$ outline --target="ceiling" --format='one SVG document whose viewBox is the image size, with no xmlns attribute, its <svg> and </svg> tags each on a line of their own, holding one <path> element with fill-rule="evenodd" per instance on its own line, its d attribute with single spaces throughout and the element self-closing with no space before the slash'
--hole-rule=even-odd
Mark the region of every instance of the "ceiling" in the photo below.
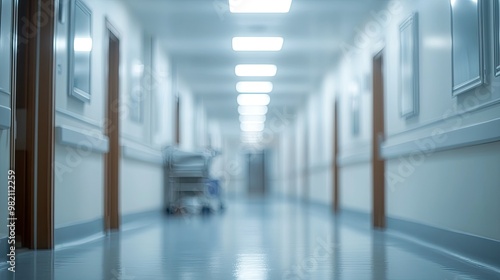
<svg viewBox="0 0 500 280">
<path fill-rule="evenodd" d="M 208 116 L 227 123 L 233 122 L 237 128 L 238 117 L 235 86 L 238 81 L 247 80 L 268 80 L 273 82 L 275 88 L 271 94 L 270 110 L 276 107 L 292 110 L 303 104 L 306 96 L 319 88 L 323 74 L 342 56 L 342 43 L 351 43 L 357 30 L 369 16 L 371 11 L 377 11 L 388 2 L 384 0 L 293 0 L 290 12 L 285 14 L 231 14 L 226 0 L 124 0 L 142 23 L 145 29 L 159 39 L 173 59 L 179 75 L 188 85 L 197 98 L 203 100 Z M 231 47 L 231 39 L 235 36 L 284 36 L 283 50 L 277 52 L 234 52 Z M 270 63 L 278 65 L 278 72 L 275 77 L 258 79 L 235 77 L 234 66 L 242 63 Z"/>
</svg>

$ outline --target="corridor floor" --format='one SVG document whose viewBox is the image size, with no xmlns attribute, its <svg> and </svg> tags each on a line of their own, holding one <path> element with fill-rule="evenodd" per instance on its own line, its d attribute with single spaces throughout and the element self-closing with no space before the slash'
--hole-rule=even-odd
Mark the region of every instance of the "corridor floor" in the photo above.
<svg viewBox="0 0 500 280">
<path fill-rule="evenodd" d="M 81 245 L 58 249 L 53 252 L 25 252 L 18 255 L 15 275 L 4 268 L 0 269 L 0 279 L 116 280 L 178 279 L 182 280 L 215 279 L 246 279 L 250 280 L 279 279 L 344 279 L 353 280 L 374 279 L 463 280 L 476 279 L 481 280 L 500 279 L 500 275 L 427 248 L 419 246 L 383 232 L 370 230 L 368 224 L 343 217 L 335 219 L 326 207 L 310 206 L 301 203 L 274 199 L 247 199 L 228 202 L 226 213 L 203 217 L 193 216 L 155 217 L 132 224 L 127 224 L 121 232 Z"/>
</svg>

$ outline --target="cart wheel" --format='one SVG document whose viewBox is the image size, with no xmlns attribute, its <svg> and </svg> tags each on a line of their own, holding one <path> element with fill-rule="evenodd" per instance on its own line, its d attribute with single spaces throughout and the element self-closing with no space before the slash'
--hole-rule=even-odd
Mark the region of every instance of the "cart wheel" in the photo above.
<svg viewBox="0 0 500 280">
<path fill-rule="evenodd" d="M 167 215 L 171 215 L 175 214 L 175 209 L 171 206 L 166 207 L 166 211 L 165 209 Z"/>
<path fill-rule="evenodd" d="M 203 206 L 201 210 L 201 213 L 205 215 L 209 214 L 211 213 L 211 209 L 207 206 Z"/>
</svg>

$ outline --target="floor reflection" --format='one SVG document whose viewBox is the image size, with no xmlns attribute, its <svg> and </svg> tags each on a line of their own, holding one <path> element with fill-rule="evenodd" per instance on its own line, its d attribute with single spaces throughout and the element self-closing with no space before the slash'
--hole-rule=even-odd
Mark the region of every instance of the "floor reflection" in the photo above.
<svg viewBox="0 0 500 280">
<path fill-rule="evenodd" d="M 128 230 L 112 234 L 92 242 L 54 251 L 29 252 L 18 255 L 17 272 L 13 274 L 4 269 L 0 270 L 0 279 L 26 279 L 33 280 L 56 279 L 60 280 L 75 279 L 89 280 L 98 279 L 112 280 L 151 279 L 242 279 L 262 280 L 273 279 L 350 279 L 356 280 L 403 279 L 432 279 L 449 280 L 482 279 L 500 279 L 499 275 L 420 246 L 388 235 L 384 231 L 370 231 L 367 225 L 354 226 L 365 223 L 354 218 L 335 218 L 326 207 L 308 206 L 302 203 L 275 199 L 254 199 L 229 201 L 226 213 L 207 216 L 187 216 L 153 217 L 149 220 L 126 226 Z"/>
</svg>

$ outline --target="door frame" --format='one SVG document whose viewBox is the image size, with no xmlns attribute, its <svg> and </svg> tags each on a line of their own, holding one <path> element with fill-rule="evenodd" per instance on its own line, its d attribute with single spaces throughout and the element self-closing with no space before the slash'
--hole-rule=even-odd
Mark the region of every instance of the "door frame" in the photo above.
<svg viewBox="0 0 500 280">
<path fill-rule="evenodd" d="M 372 209 L 372 227 L 382 229 L 386 227 L 385 206 L 385 160 L 380 157 L 380 139 L 385 136 L 384 95 L 384 72 L 383 68 L 384 64 L 384 49 L 383 49 L 375 55 L 372 62 L 373 69 L 372 110 L 372 155 L 371 159 L 373 200 Z"/>
<path fill-rule="evenodd" d="M 119 86 L 120 80 L 119 76 L 120 56 L 120 40 L 119 34 L 107 18 L 106 21 L 106 39 L 108 43 L 106 69 L 106 118 L 104 132 L 109 140 L 109 149 L 104 158 L 104 213 L 104 228 L 106 232 L 113 230 L 118 230 L 120 226 L 119 197 L 120 158 L 120 101 L 119 96 L 120 90 Z"/>
<path fill-rule="evenodd" d="M 25 226 L 21 241 L 23 246 L 32 249 L 54 249 L 54 183 L 55 101 L 55 25 L 56 4 L 54 0 L 41 0 L 39 1 L 16 1 L 15 12 L 16 21 L 15 30 L 18 40 L 15 52 L 15 74 L 13 82 L 15 89 L 13 97 L 15 98 L 13 111 L 18 105 L 17 99 L 22 97 L 26 106 L 26 135 L 25 151 L 19 154 L 23 160 L 22 164 L 16 160 L 12 160 L 16 171 L 16 177 L 25 179 L 22 186 L 18 184 L 17 189 L 23 191 L 24 203 L 20 204 L 21 209 L 18 218 Z M 27 36 L 23 33 L 21 19 L 36 19 L 40 15 L 46 15 L 43 23 L 35 20 L 30 22 L 37 31 Z M 12 138 L 16 140 L 19 128 L 16 120 L 13 120 L 14 128 Z M 15 111 L 14 119 L 18 117 Z"/>
</svg>

